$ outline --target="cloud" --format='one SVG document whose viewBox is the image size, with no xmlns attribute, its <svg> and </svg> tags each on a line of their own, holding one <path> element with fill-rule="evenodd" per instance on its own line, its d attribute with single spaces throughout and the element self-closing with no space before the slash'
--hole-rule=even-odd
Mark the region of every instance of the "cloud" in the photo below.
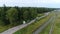
<svg viewBox="0 0 60 34">
<path fill-rule="evenodd" d="M 60 0 L 39 0 L 39 2 L 44 3 L 51 3 L 49 4 L 54 3 L 60 3 Z"/>
<path fill-rule="evenodd" d="M 4 0 L 0 0 L 0 6 L 3 6 L 4 2 Z"/>
<path fill-rule="evenodd" d="M 40 4 L 38 3 L 42 4 L 40 3 L 45 4 L 50 4 L 54 3 L 55 4 L 60 3 L 60 0 L 5 0 L 5 4 L 29 4 L 27 3 L 32 4 Z"/>
<path fill-rule="evenodd" d="M 40 6 L 47 7 L 55 7 L 59 6 L 60 7 L 59 3 L 60 5 L 60 0 L 0 0 L 0 5 L 3 6 L 1 5 L 6 4 L 8 6 L 27 6 L 40 7 Z"/>
</svg>

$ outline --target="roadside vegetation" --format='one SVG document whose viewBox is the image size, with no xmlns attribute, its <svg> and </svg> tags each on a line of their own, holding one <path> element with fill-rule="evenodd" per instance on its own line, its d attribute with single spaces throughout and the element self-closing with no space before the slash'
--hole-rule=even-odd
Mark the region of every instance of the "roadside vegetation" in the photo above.
<svg viewBox="0 0 60 34">
<path fill-rule="evenodd" d="M 56 15 L 56 19 L 53 32 L 52 34 L 60 34 L 60 13 L 59 11 Z"/>
<path fill-rule="evenodd" d="M 48 20 L 49 20 L 49 19 L 52 15 L 53 14 L 49 14 L 49 15 L 33 23 L 22 29 L 12 34 L 31 34 L 43 24 Z"/>
<path fill-rule="evenodd" d="M 43 31 L 38 34 L 49 34 L 50 28 L 51 30 L 51 26 L 53 23 L 54 21 L 55 23 L 54 19 L 42 30 Z M 56 16 L 55 15 L 52 11 L 52 16 Z"/>
<path fill-rule="evenodd" d="M 38 34 L 49 34 L 50 29 L 51 25 L 51 22 L 47 27 L 43 29 L 43 31 Z"/>
</svg>

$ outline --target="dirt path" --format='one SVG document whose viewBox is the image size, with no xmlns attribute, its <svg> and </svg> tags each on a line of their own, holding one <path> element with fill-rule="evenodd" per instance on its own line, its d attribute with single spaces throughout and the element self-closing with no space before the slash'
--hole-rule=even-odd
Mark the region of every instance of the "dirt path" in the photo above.
<svg viewBox="0 0 60 34">
<path fill-rule="evenodd" d="M 32 33 L 35 34 L 39 34 L 50 22 L 53 21 L 54 17 L 55 16 L 52 17 L 44 24 L 34 32 Z"/>
<path fill-rule="evenodd" d="M 49 33 L 50 34 L 52 34 L 54 26 L 55 19 L 54 19 L 51 26 Z"/>
</svg>

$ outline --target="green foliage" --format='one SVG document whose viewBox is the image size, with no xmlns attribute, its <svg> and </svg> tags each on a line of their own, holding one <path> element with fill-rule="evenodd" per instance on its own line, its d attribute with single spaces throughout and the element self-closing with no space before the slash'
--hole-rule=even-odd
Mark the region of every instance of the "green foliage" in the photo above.
<svg viewBox="0 0 60 34">
<path fill-rule="evenodd" d="M 28 16 L 28 11 L 24 11 L 23 15 L 23 19 L 26 21 L 27 21 L 29 17 Z"/>
<path fill-rule="evenodd" d="M 6 16 L 10 23 L 10 24 L 14 24 L 15 23 L 16 25 L 18 17 L 18 11 L 14 8 L 12 8 L 6 12 Z"/>
<path fill-rule="evenodd" d="M 36 18 L 37 14 L 37 10 L 34 9 L 36 8 L 30 8 L 29 11 L 30 11 L 30 15 L 31 17 L 29 18 L 33 19 Z"/>
<path fill-rule="evenodd" d="M 0 21 L 0 26 L 3 26 L 4 24 L 4 23 L 1 19 Z"/>
</svg>

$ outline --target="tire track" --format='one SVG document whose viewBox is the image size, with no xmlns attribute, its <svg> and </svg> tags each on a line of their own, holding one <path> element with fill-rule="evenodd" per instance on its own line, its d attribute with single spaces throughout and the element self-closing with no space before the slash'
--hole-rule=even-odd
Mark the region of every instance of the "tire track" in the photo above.
<svg viewBox="0 0 60 34">
<path fill-rule="evenodd" d="M 50 22 L 53 21 L 54 17 L 55 16 L 52 17 L 44 24 L 34 32 L 32 33 L 35 34 L 39 34 Z"/>
<path fill-rule="evenodd" d="M 54 28 L 54 21 L 56 20 L 54 19 L 54 20 L 51 26 L 50 31 L 49 31 L 49 34 L 52 34 Z M 55 18 L 55 17 L 54 17 Z"/>
</svg>

